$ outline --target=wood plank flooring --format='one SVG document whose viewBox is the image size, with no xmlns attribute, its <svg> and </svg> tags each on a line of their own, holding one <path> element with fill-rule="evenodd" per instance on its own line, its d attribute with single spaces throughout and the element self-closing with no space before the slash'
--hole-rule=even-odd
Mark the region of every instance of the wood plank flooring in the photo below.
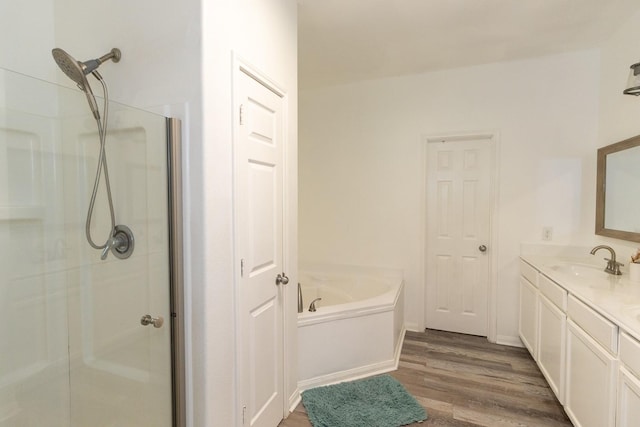
<svg viewBox="0 0 640 427">
<path fill-rule="evenodd" d="M 422 423 L 413 423 L 410 427 L 442 426 L 467 427 L 476 426 L 507 427 L 520 426 L 572 426 L 562 407 L 556 399 L 536 365 L 525 349 L 490 344 L 485 338 L 433 330 L 428 330 L 423 333 L 407 332 L 402 351 L 398 370 L 390 373 L 427 409 L 429 419 Z M 301 403 L 290 416 L 280 423 L 278 427 L 311 427 L 304 408 Z"/>
</svg>

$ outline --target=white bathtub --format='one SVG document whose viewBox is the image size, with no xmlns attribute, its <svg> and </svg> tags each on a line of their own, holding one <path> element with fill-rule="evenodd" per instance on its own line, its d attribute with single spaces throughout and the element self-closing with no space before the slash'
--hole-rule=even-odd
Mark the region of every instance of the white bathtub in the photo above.
<svg viewBox="0 0 640 427">
<path fill-rule="evenodd" d="M 313 387 L 390 371 L 396 369 L 404 336 L 404 298 L 402 273 L 396 270 L 339 266 L 301 267 L 299 274 L 304 303 L 304 312 L 298 315 L 299 375 L 298 386 L 302 391 Z M 323 299 L 316 303 L 317 312 L 308 312 L 309 304 L 318 297 Z"/>
</svg>

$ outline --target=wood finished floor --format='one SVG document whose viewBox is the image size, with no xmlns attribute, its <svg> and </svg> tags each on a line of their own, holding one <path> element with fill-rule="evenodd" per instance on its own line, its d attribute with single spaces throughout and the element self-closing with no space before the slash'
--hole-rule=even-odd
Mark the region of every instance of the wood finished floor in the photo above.
<svg viewBox="0 0 640 427">
<path fill-rule="evenodd" d="M 407 332 L 403 346 L 398 370 L 390 373 L 427 409 L 428 420 L 422 423 L 413 423 L 410 427 L 443 426 L 469 427 L 474 426 L 573 426 L 562 409 L 533 360 L 525 349 L 490 344 L 485 338 L 432 330 L 423 333 Z M 278 427 L 311 427 L 302 402 L 289 417 L 280 423 Z"/>
</svg>

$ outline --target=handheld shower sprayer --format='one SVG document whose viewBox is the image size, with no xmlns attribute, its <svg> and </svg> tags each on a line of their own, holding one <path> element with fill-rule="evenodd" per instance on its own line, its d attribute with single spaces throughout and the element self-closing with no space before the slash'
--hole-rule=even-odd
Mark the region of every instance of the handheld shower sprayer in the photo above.
<svg viewBox="0 0 640 427">
<path fill-rule="evenodd" d="M 84 62 L 78 61 L 65 51 L 59 48 L 54 48 L 51 52 L 56 63 L 67 76 L 76 83 L 81 90 L 84 90 L 88 83 L 85 76 L 98 68 L 101 64 L 110 59 L 115 63 L 119 62 L 121 58 L 121 52 L 118 48 L 114 48 L 108 53 L 96 59 L 89 60 Z"/>
<path fill-rule="evenodd" d="M 86 77 L 87 74 L 92 73 L 100 81 L 101 77 L 97 72 L 97 68 L 104 62 L 110 59 L 116 63 L 120 61 L 121 57 L 121 52 L 118 48 L 114 48 L 108 53 L 96 59 L 89 60 L 84 62 L 78 61 L 65 51 L 59 48 L 54 48 L 52 51 L 53 58 L 61 70 L 73 81 L 77 84 L 78 88 L 84 92 L 86 96 L 91 110 L 96 120 L 100 120 L 100 115 L 94 95 Z"/>
<path fill-rule="evenodd" d="M 52 51 L 53 58 L 64 74 L 77 84 L 78 88 L 85 93 L 89 106 L 96 121 L 100 142 L 100 147 L 98 163 L 93 189 L 89 205 L 85 227 L 85 232 L 89 245 L 95 249 L 102 250 L 101 260 L 106 259 L 109 250 L 117 257 L 123 259 L 128 258 L 134 250 L 134 239 L 133 234 L 129 228 L 123 225 L 116 225 L 105 149 L 107 132 L 108 106 L 108 92 L 106 83 L 97 70 L 102 63 L 111 60 L 116 63 L 121 60 L 121 51 L 115 48 L 101 57 L 83 62 L 78 61 L 62 49 L 55 47 Z M 101 245 L 96 244 L 91 237 L 91 222 L 101 174 L 104 169 L 105 183 L 110 214 L 111 228 L 105 243 Z M 104 106 L 103 111 L 104 117 L 101 117 L 95 97 L 86 76 L 91 73 L 102 85 L 104 96 Z"/>
</svg>

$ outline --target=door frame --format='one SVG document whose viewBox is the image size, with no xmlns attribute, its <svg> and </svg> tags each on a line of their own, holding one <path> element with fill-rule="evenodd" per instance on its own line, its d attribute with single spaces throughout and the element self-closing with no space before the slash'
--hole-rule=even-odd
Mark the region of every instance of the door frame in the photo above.
<svg viewBox="0 0 640 427">
<path fill-rule="evenodd" d="M 182 124 L 180 120 L 175 118 L 166 118 L 167 137 L 166 141 L 167 147 L 169 230 L 170 293 L 172 364 L 172 385 L 173 407 L 173 427 L 183 427 L 187 425 L 186 390 L 186 363 L 185 348 L 186 330 L 184 300 L 183 223 L 182 160 Z"/>
<path fill-rule="evenodd" d="M 427 213 L 427 182 L 428 172 L 427 168 L 428 154 L 428 143 L 457 142 L 476 140 L 486 140 L 489 145 L 491 162 L 490 167 L 490 208 L 489 233 L 490 251 L 489 274 L 487 322 L 487 340 L 493 343 L 498 342 L 497 327 L 497 292 L 498 274 L 497 262 L 499 253 L 498 240 L 498 194 L 499 172 L 499 131 L 492 130 L 490 131 L 477 131 L 457 132 L 422 135 L 421 140 L 422 144 L 422 174 L 421 197 L 422 220 L 421 229 L 422 239 L 421 274 L 423 286 L 423 324 L 427 327 L 427 273 L 426 268 L 429 251 L 427 239 L 427 226 L 428 222 Z"/>
<path fill-rule="evenodd" d="M 266 74 L 234 52 L 232 52 L 232 115 L 233 121 L 232 132 L 232 169 L 233 183 L 232 187 L 233 225 L 233 292 L 235 317 L 233 328 L 235 332 L 234 353 L 234 375 L 235 425 L 242 426 L 244 413 L 241 381 L 243 377 L 242 366 L 242 340 L 239 336 L 243 313 L 241 309 L 241 263 L 242 255 L 239 250 L 238 240 L 240 219 L 238 206 L 240 201 L 239 190 L 239 166 L 241 160 L 237 148 L 240 122 L 239 99 L 238 87 L 242 74 L 251 78 L 278 96 L 282 99 L 283 115 L 282 196 L 282 263 L 292 284 L 298 281 L 296 258 L 292 255 L 295 248 L 291 241 L 295 235 L 290 225 L 295 214 L 291 207 L 295 200 L 293 194 L 296 188 L 290 185 L 292 155 L 289 118 L 290 99 L 286 90 Z M 291 375 L 298 371 L 287 368 L 295 357 L 291 356 L 294 346 L 297 346 L 297 340 L 293 340 L 289 333 L 289 325 L 292 321 L 289 308 L 293 299 L 289 295 L 294 286 L 283 287 L 281 307 L 282 311 L 282 366 L 281 390 L 282 394 L 282 415 L 284 419 L 289 414 L 290 400 L 288 382 Z M 297 316 L 292 320 L 297 323 Z"/>
</svg>

